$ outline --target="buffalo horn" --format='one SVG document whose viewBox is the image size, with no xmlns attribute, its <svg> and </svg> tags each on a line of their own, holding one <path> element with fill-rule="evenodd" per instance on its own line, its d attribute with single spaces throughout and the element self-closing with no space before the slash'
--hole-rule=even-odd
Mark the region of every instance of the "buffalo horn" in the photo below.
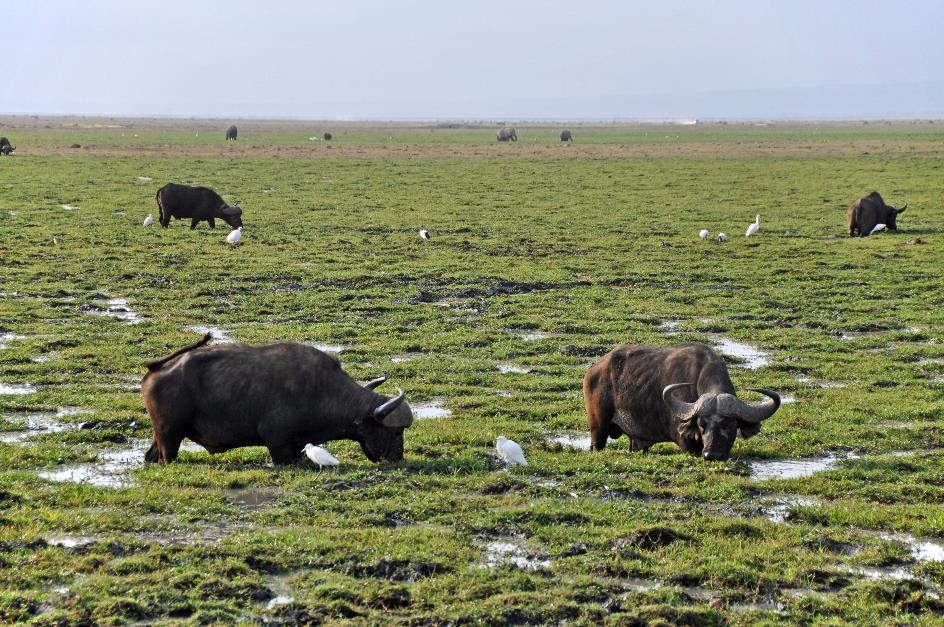
<svg viewBox="0 0 944 627">
<path fill-rule="evenodd" d="M 394 411 L 404 400 L 405 394 L 402 390 L 398 388 L 398 396 L 388 400 L 374 410 L 373 417 L 387 427 L 395 428 L 400 427 L 408 427 L 412 422 L 412 413 L 407 420 L 392 421 L 387 419 L 390 413 Z"/>
<path fill-rule="evenodd" d="M 381 377 L 377 378 L 365 383 L 363 387 L 369 390 L 372 390 L 384 383 L 387 379 L 386 375 Z"/>
<path fill-rule="evenodd" d="M 761 393 L 769 398 L 757 403 L 746 403 L 737 399 L 735 412 L 738 419 L 748 423 L 757 424 L 771 417 L 777 410 L 781 403 L 780 396 L 775 392 L 771 390 L 760 388 L 745 388 L 748 390 Z"/>
<path fill-rule="evenodd" d="M 900 214 L 906 210 L 908 206 L 908 202 L 904 202 L 906 203 L 899 209 L 895 209 L 896 213 Z"/>
<path fill-rule="evenodd" d="M 694 387 L 695 383 L 677 383 L 665 387 L 662 396 L 664 401 L 669 407 L 672 413 L 684 418 L 687 418 L 694 414 L 697 408 L 697 403 L 689 403 L 678 399 L 673 393 L 674 390 L 682 388 Z"/>
</svg>

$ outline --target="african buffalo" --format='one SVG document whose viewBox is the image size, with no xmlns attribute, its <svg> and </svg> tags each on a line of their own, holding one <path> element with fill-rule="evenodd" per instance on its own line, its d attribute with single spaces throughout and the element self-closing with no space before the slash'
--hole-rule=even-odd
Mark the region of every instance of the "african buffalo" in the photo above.
<svg viewBox="0 0 944 627">
<path fill-rule="evenodd" d="M 497 135 L 497 139 L 499 142 L 510 141 L 517 142 L 517 133 L 515 128 L 511 127 L 506 127 L 498 131 Z"/>
<path fill-rule="evenodd" d="M 7 137 L 0 137 L 0 154 L 4 155 L 8 155 L 15 151 L 16 147 L 11 145 Z"/>
<path fill-rule="evenodd" d="M 219 217 L 235 229 L 243 225 L 241 218 L 242 210 L 238 205 L 228 206 L 216 192 L 206 187 L 195 187 L 173 183 L 168 183 L 157 191 L 156 197 L 159 208 L 161 226 L 166 228 L 169 224 L 172 217 L 178 219 L 191 218 L 191 229 L 195 229 L 198 223 L 204 220 L 208 221 L 211 228 L 215 228 L 215 219 Z"/>
<path fill-rule="evenodd" d="M 235 125 L 231 125 L 227 130 L 226 135 L 226 141 L 231 140 L 235 141 L 237 138 L 237 128 Z"/>
<path fill-rule="evenodd" d="M 325 132 L 323 135 L 323 140 L 326 141 L 331 141 L 333 137 L 331 133 L 329 132 Z"/>
<path fill-rule="evenodd" d="M 567 129 L 561 131 L 560 136 L 560 141 L 565 142 L 572 142 L 573 140 L 571 131 Z"/>
<path fill-rule="evenodd" d="M 228 344 L 204 346 L 211 338 L 209 333 L 199 341 L 162 358 L 147 362 L 148 372 L 142 380 L 141 393 L 152 422 L 153 441 L 144 459 L 148 462 L 171 462 L 177 457 L 182 438 L 188 438 L 214 453 L 247 446 L 267 446 L 274 464 L 288 463 L 300 458 L 304 445 L 345 439 L 357 441 L 370 461 L 400 461 L 403 456 L 403 431 L 413 423 L 413 414 L 402 393 L 392 399 L 372 391 L 386 379 L 377 379 L 362 386 L 343 371 L 338 359 L 306 344 L 286 342 L 263 345 Z"/>
<path fill-rule="evenodd" d="M 855 230 L 859 232 L 860 237 L 865 237 L 869 235 L 877 224 L 885 224 L 888 230 L 897 230 L 896 217 L 908 208 L 907 202 L 900 209 L 886 204 L 878 192 L 873 192 L 868 195 L 858 199 L 849 206 L 848 219 L 849 237 L 854 236 Z"/>
<path fill-rule="evenodd" d="M 780 404 L 780 397 L 773 391 L 757 388 L 747 388 L 767 395 L 770 399 L 749 405 L 738 399 L 723 359 L 703 343 L 689 343 L 671 347 L 640 345 L 623 345 L 616 348 L 591 367 L 584 379 L 584 400 L 594 450 L 604 450 L 608 437 L 617 438 L 625 434 L 630 438 L 632 450 L 646 450 L 657 442 L 673 441 L 685 451 L 712 460 L 727 460 L 737 433 L 746 438 L 758 434 L 762 421 L 772 416 Z"/>
</svg>

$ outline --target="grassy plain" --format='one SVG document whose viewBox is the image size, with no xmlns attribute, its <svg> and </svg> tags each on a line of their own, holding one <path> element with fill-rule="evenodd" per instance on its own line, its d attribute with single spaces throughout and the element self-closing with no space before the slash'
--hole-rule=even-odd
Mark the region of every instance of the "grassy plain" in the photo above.
<svg viewBox="0 0 944 627">
<path fill-rule="evenodd" d="M 493 129 L 241 122 L 238 142 L 225 144 L 223 121 L 1 120 L 18 153 L 0 162 L 0 383 L 25 394 L 0 394 L 0 486 L 0 621 L 48 624 L 336 623 L 400 623 L 939 624 L 944 614 L 944 562 L 933 553 L 944 535 L 944 289 L 940 278 L 944 262 L 944 124 L 628 126 L 574 128 L 575 146 L 558 143 L 556 128 L 520 127 L 518 144 L 496 144 Z M 130 464 L 119 488 L 47 480 L 41 474 L 103 459 L 118 449 L 143 450 L 151 428 L 136 387 L 145 361 L 198 338 L 191 325 L 218 326 L 238 342 L 293 340 L 341 345 L 344 369 L 362 381 L 385 372 L 415 406 L 436 399 L 453 415 L 418 421 L 407 432 L 404 462 L 374 466 L 349 442 L 328 446 L 343 462 L 337 471 L 271 466 L 265 449 L 249 448 L 218 456 L 188 451 L 170 467 Z M 769 363 L 755 370 L 732 358 L 735 386 L 765 386 L 793 396 L 753 439 L 737 441 L 730 462 L 706 463 L 663 443 L 646 455 L 630 453 L 623 438 L 598 455 L 560 445 L 548 436 L 586 431 L 580 382 L 589 364 L 622 342 L 720 341 L 726 337 L 765 350 Z M 142 228 L 157 188 L 170 181 L 211 186 L 246 209 L 243 245 L 229 248 L 223 241 L 228 229 Z M 848 202 L 874 188 L 892 203 L 911 202 L 896 231 L 861 240 L 844 237 Z M 758 478 L 750 463 L 828 455 L 835 465 L 808 477 Z M 522 443 L 531 465 L 505 471 L 491 447 L 501 433 Z M 125 298 L 140 324 L 101 314 L 110 298 Z M 697 239 L 700 228 L 729 233 L 727 244 Z M 760 235 L 745 241 L 743 232 L 760 212 Z M 47 429 L 23 431 L 38 413 Z M 422 225 L 434 234 L 426 243 L 416 236 Z M 309 140 L 332 129 L 334 141 Z M 67 428 L 99 420 L 95 429 Z"/>
</svg>

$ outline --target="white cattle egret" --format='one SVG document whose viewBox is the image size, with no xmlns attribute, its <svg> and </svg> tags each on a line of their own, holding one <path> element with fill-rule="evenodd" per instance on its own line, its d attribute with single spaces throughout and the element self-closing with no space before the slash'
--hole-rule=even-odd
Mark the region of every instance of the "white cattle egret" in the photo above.
<svg viewBox="0 0 944 627">
<path fill-rule="evenodd" d="M 759 213 L 756 217 L 755 222 L 750 225 L 747 230 L 745 237 L 748 237 L 754 234 L 759 230 L 760 222 L 760 216 Z"/>
<path fill-rule="evenodd" d="M 869 235 L 874 234 L 885 229 L 886 228 L 886 224 L 881 223 L 877 224 L 876 224 L 874 228 L 870 231 Z"/>
<path fill-rule="evenodd" d="M 227 242 L 234 245 L 240 241 L 241 237 L 241 232 L 242 226 L 234 230 L 229 233 L 226 239 Z"/>
<path fill-rule="evenodd" d="M 724 233 L 720 233 L 717 239 L 719 242 L 723 242 L 727 241 L 728 238 L 726 234 Z"/>
<path fill-rule="evenodd" d="M 500 435 L 496 440 L 496 449 L 500 457 L 509 465 L 529 465 L 519 444 Z"/>
<path fill-rule="evenodd" d="M 335 466 L 339 465 L 340 461 L 323 448 L 309 443 L 304 446 L 303 451 L 311 461 L 319 465 L 319 469 L 321 469 L 325 466 Z"/>
<path fill-rule="evenodd" d="M 151 225 L 153 223 L 153 219 L 152 214 L 148 214 L 146 218 L 145 218 L 143 222 L 143 226 L 147 227 Z"/>
<path fill-rule="evenodd" d="M 700 238 L 704 239 L 708 238 L 710 234 L 708 230 L 706 229 L 702 229 L 699 233 Z"/>
<path fill-rule="evenodd" d="M 419 231 L 419 236 L 424 240 L 429 240 L 431 236 L 428 230 L 421 228 Z"/>
</svg>

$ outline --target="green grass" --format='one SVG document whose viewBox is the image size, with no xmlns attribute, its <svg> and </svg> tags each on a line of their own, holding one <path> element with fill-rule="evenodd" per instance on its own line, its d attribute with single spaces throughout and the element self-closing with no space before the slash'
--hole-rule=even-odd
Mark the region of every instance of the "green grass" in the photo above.
<svg viewBox="0 0 944 627">
<path fill-rule="evenodd" d="M 335 145 L 362 144 L 365 154 L 246 153 L 218 156 L 150 154 L 151 144 L 218 149 L 224 132 L 193 134 L 182 120 L 166 130 L 54 130 L 7 132 L 20 153 L 0 163 L 0 327 L 21 337 L 0 350 L 0 384 L 35 384 L 33 395 L 0 395 L 0 434 L 18 429 L 25 413 L 68 407 L 87 409 L 63 422 L 102 421 L 98 429 L 39 433 L 23 444 L 0 444 L 0 622 L 201 623 L 326 620 L 359 623 L 684 623 L 938 624 L 944 611 L 942 562 L 913 562 L 909 546 L 878 531 L 944 537 L 943 384 L 944 216 L 939 191 L 944 152 L 899 148 L 944 140 L 941 125 L 671 129 L 616 128 L 575 131 L 578 142 L 603 145 L 700 141 L 712 154 L 656 157 L 533 155 L 511 145 L 504 155 L 472 153 L 495 142 L 493 129 L 352 130 L 335 134 Z M 221 454 L 184 453 L 175 465 L 134 468 L 131 487 L 117 489 L 45 481 L 36 472 L 94 460 L 104 450 L 149 436 L 150 424 L 136 390 L 146 361 L 197 339 L 190 325 L 218 325 L 239 342 L 290 340 L 344 344 L 344 369 L 362 381 L 383 373 L 415 403 L 440 398 L 453 416 L 417 422 L 407 432 L 404 462 L 374 466 L 353 442 L 330 445 L 343 466 L 323 474 L 310 467 L 273 468 L 261 447 Z M 709 464 L 662 443 L 646 455 L 628 453 L 625 438 L 594 455 L 546 442 L 547 433 L 586 431 L 580 383 L 589 363 L 622 342 L 712 341 L 723 336 L 769 351 L 769 365 L 753 371 L 731 363 L 736 387 L 766 386 L 794 396 L 751 440 L 737 440 L 729 462 Z M 243 245 L 225 245 L 227 229 L 141 228 L 158 187 L 168 181 L 210 185 L 245 208 Z M 865 239 L 844 237 L 847 203 L 874 188 L 891 203 L 911 202 L 896 231 Z M 749 460 L 813 456 L 854 450 L 859 456 L 805 479 L 757 481 L 749 474 Z M 534 570 L 483 566 L 490 541 L 512 541 L 523 556 L 551 562 Z M 742 142 L 821 143 L 824 154 L 737 156 Z M 30 146 L 76 143 L 127 148 L 129 156 L 30 154 Z M 124 298 L 145 321 L 134 325 L 86 312 L 100 296 Z M 491 450 L 500 433 L 521 442 L 532 465 L 505 472 Z M 239 142 L 269 146 L 310 146 L 307 133 L 243 131 Z M 918 579 L 869 578 L 853 569 L 903 566 Z M 556 142 L 556 129 L 521 129 L 522 144 Z M 680 539 L 650 546 L 638 538 L 656 528 L 672 530 Z M 726 245 L 696 238 L 701 227 L 730 234 Z M 862 155 L 855 146 L 875 140 L 900 147 Z M 87 537 L 87 544 L 70 548 L 49 543 L 62 535 Z M 764 512 L 786 502 L 787 523 L 770 522 Z M 526 342 L 514 330 L 546 331 L 549 338 Z M 760 235 L 745 241 L 743 232 L 760 212 Z M 500 373 L 496 363 L 529 366 L 530 373 Z M 415 155 L 383 151 L 386 144 L 415 146 Z M 281 589 L 294 597 L 289 604 L 266 606 Z M 781 605 L 746 609 L 737 603 L 774 600 Z M 659 329 L 665 320 L 680 320 L 676 336 Z M 263 491 L 257 508 L 235 502 Z M 416 237 L 421 225 L 434 234 L 428 243 Z"/>
</svg>

